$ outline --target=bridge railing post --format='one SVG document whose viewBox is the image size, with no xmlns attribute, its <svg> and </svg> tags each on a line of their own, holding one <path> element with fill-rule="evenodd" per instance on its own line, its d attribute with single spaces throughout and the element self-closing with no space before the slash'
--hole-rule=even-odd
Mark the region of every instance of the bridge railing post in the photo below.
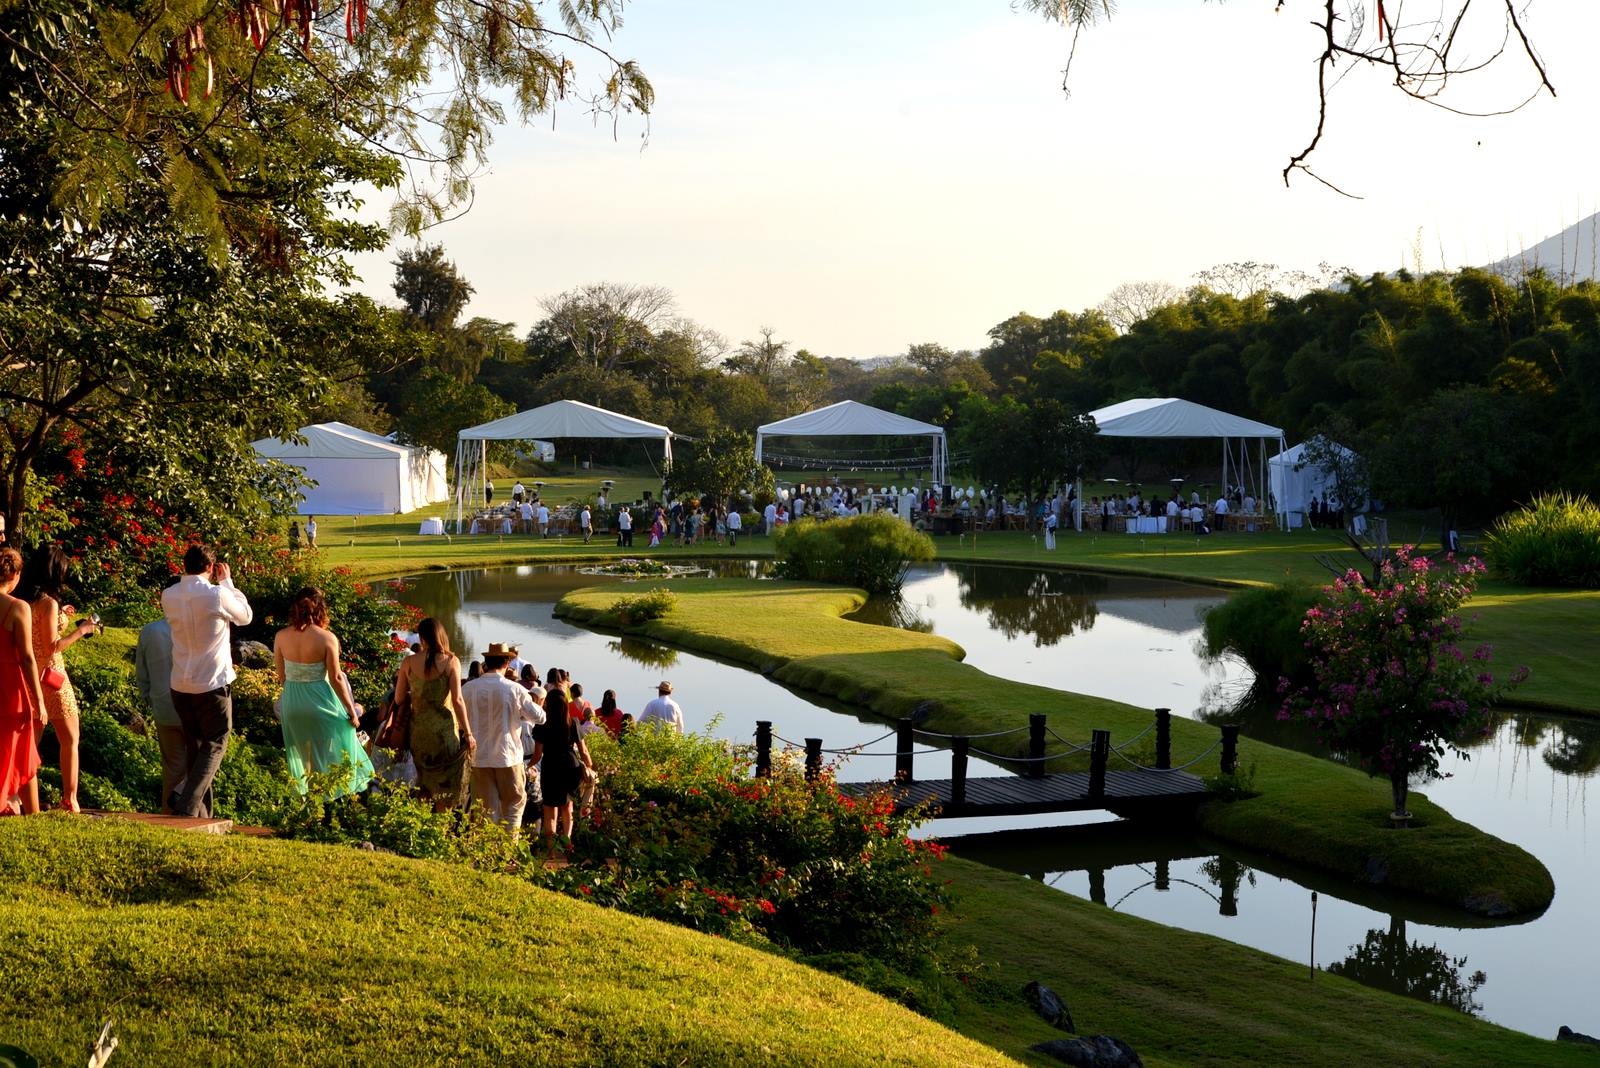
<svg viewBox="0 0 1600 1068">
<path fill-rule="evenodd" d="M 957 805 L 965 803 L 970 739 L 965 736 L 958 736 L 952 740 L 952 761 L 951 803 Z"/>
<path fill-rule="evenodd" d="M 1155 861 L 1154 889 L 1159 892 L 1165 892 L 1170 891 L 1170 862 L 1165 859 Z"/>
<path fill-rule="evenodd" d="M 1100 800 L 1104 798 L 1106 774 L 1110 748 L 1110 732 L 1106 730 L 1094 730 L 1092 734 L 1090 753 L 1090 771 L 1088 795 L 1090 800 Z"/>
<path fill-rule="evenodd" d="M 1028 754 L 1030 761 L 1024 773 L 1027 777 L 1038 778 L 1045 774 L 1043 759 L 1045 755 L 1045 740 L 1046 718 L 1045 714 L 1029 714 L 1029 749 Z"/>
<path fill-rule="evenodd" d="M 895 772 L 895 779 L 901 782 L 910 782 L 913 777 L 914 721 L 909 718 L 902 718 L 897 721 Z"/>
<path fill-rule="evenodd" d="M 1157 769 L 1167 770 L 1171 769 L 1171 709 L 1158 707 L 1155 711 L 1155 765 Z"/>
<path fill-rule="evenodd" d="M 807 782 L 814 781 L 820 777 L 822 764 L 822 740 L 818 738 L 805 738 L 804 774 Z"/>
<path fill-rule="evenodd" d="M 1221 772 L 1226 775 L 1234 775 L 1237 770 L 1237 748 L 1239 729 L 1238 724 L 1224 724 L 1221 728 L 1222 741 L 1221 764 Z"/>
<path fill-rule="evenodd" d="M 756 721 L 756 751 L 755 776 L 759 778 L 771 777 L 772 725 L 771 721 Z"/>
</svg>

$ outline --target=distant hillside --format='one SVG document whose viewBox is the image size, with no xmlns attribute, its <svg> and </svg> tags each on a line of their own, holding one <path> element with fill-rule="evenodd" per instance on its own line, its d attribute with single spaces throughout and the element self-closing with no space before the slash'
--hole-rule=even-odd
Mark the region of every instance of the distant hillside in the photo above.
<svg viewBox="0 0 1600 1068">
<path fill-rule="evenodd" d="M 1600 213 L 1596 213 L 1527 249 L 1490 265 L 1489 269 L 1503 275 L 1515 276 L 1538 266 L 1553 278 L 1566 282 L 1588 279 L 1600 279 Z"/>
</svg>

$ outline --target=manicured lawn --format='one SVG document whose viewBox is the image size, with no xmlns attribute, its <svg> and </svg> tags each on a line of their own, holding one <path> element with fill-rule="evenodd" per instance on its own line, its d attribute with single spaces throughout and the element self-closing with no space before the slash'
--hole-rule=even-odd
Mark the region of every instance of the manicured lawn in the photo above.
<svg viewBox="0 0 1600 1068">
<path fill-rule="evenodd" d="M 1226 1068 L 1241 1065 L 1387 1065 L 1426 1068 L 1501 1066 L 1544 1068 L 1597 1064 L 1596 1051 L 1523 1035 L 1443 1008 L 1376 990 L 1322 972 L 1311 978 L 1305 966 L 1209 936 L 1174 929 L 1106 908 L 1017 876 L 952 858 L 940 869 L 958 896 L 948 933 L 951 942 L 973 944 L 1003 988 L 1016 991 L 1032 979 L 1042 981 L 1066 999 L 1080 1034 L 1109 1033 L 1128 1041 L 1147 1063 Z M 1013 1004 L 974 999 L 963 1005 L 955 1025 L 965 1034 L 1003 1050 L 1019 1049 L 1060 1034 L 1039 1020 L 1018 1014 Z"/>
<path fill-rule="evenodd" d="M 1014 1064 L 1012 1060 L 851 984 L 756 950 L 534 888 L 516 878 L 331 846 L 179 833 L 69 816 L 0 820 L 0 875 L 9 891 L 0 902 L 0 979 L 8 993 L 0 1007 L 0 1040 L 21 1046 L 47 1065 L 82 1063 L 87 1042 L 109 1018 L 121 1042 L 112 1062 L 132 1065 L 403 1064 L 700 1065 Z"/>
<path fill-rule="evenodd" d="M 1142 732 L 1152 719 L 1149 710 L 989 675 L 959 661 L 959 647 L 937 636 L 847 621 L 840 617 L 861 602 L 861 593 L 838 587 L 743 580 L 698 580 L 675 584 L 679 605 L 666 617 L 627 630 L 750 665 L 780 681 L 870 709 L 887 719 L 922 712 L 926 729 L 953 734 L 973 734 L 1025 725 L 1028 713 L 1045 713 L 1060 736 L 1085 745 L 1093 728 L 1110 729 L 1114 745 Z M 1555 892 L 1549 872 L 1526 851 L 1464 824 L 1419 796 L 1411 805 L 1421 825 L 1405 832 L 1388 829 L 1386 817 L 1392 806 L 1387 783 L 1321 759 L 1246 739 L 1240 743 L 1240 764 L 1259 795 L 1249 800 L 1209 803 L 1197 813 L 1201 827 L 1222 838 L 1308 864 L 1357 881 L 1376 882 L 1484 915 L 1521 913 L 1545 908 Z M 592 588 L 571 593 L 557 606 L 557 614 L 582 622 L 617 627 L 609 610 L 617 592 Z M 1195 721 L 1173 720 L 1173 760 L 1181 765 L 1214 745 L 1218 731 Z M 985 740 L 984 746 L 1008 755 L 1026 755 L 1026 735 Z M 1219 759 L 1214 751 L 1193 768 L 1196 774 L 1216 774 Z"/>
</svg>

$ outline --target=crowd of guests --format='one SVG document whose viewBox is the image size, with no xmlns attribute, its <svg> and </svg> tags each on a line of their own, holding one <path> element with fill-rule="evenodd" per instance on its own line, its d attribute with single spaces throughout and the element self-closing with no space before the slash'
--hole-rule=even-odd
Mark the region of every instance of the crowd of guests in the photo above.
<svg viewBox="0 0 1600 1068">
<path fill-rule="evenodd" d="M 665 680 L 637 719 L 620 709 L 616 691 L 606 690 L 597 709 L 565 669 L 551 668 L 542 679 L 514 646 L 492 643 L 465 673 L 437 619 L 422 619 L 412 651 L 400 662 L 390 696 L 371 714 L 354 699 L 323 592 L 310 586 L 298 592 L 272 648 L 280 694 L 276 702 L 289 772 L 303 793 L 314 775 L 342 775 L 336 793 L 360 793 L 381 773 L 408 782 L 439 811 L 478 809 L 516 833 L 530 800 L 541 807 L 544 838 L 571 837 L 575 802 L 589 804 L 597 779 L 585 737 L 604 730 L 617 740 L 638 729 L 684 730 L 684 716 Z M 184 574 L 161 593 L 163 617 L 141 629 L 135 654 L 136 684 L 153 718 L 162 762 L 162 813 L 208 819 L 213 813 L 212 787 L 232 731 L 233 627 L 251 623 L 253 608 L 210 549 L 196 544 L 183 557 Z M 36 566 L 25 569 L 19 552 L 0 549 L 0 814 L 38 812 L 39 741 L 47 727 L 55 731 L 61 754 L 62 809 L 77 812 L 78 709 L 61 654 L 74 643 L 100 631 L 97 617 L 69 623 L 75 608 L 59 601 L 70 561 L 58 547 L 43 551 Z"/>
</svg>

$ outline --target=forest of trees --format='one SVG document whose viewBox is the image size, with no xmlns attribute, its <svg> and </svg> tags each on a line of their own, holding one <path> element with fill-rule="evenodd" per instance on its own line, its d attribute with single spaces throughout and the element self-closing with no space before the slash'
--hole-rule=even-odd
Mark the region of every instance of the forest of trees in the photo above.
<svg viewBox="0 0 1600 1068">
<path fill-rule="evenodd" d="M 459 426 L 562 398 L 579 399 L 663 423 L 694 437 L 725 427 L 748 433 L 763 423 L 837 400 L 854 399 L 947 427 L 971 477 L 1027 492 L 1086 449 L 1072 421 L 1082 412 L 1136 396 L 1174 396 L 1281 425 L 1292 442 L 1322 433 L 1368 455 L 1377 493 L 1390 504 L 1447 508 L 1473 521 L 1550 486 L 1592 493 L 1600 488 L 1600 288 L 1588 281 L 1562 287 L 1537 271 L 1515 280 L 1478 270 L 1315 277 L 1248 263 L 1213 268 L 1187 291 L 1159 286 L 1119 287 L 1099 309 L 1015 315 L 989 329 L 985 348 L 958 352 L 936 343 L 913 343 L 891 361 L 862 362 L 814 354 L 768 330 L 735 344 L 684 316 L 668 289 L 605 283 L 576 288 L 543 301 L 540 318 L 521 336 L 513 325 L 479 318 L 457 323 L 473 288 L 435 246 L 399 255 L 393 330 L 406 338 L 415 357 L 396 370 L 386 364 L 333 396 L 325 414 L 448 449 Z M 1183 447 L 1146 445 L 1096 457 L 1105 468 L 1157 478 L 1214 459 Z M 628 452 L 585 443 L 603 459 L 629 460 Z"/>
</svg>

